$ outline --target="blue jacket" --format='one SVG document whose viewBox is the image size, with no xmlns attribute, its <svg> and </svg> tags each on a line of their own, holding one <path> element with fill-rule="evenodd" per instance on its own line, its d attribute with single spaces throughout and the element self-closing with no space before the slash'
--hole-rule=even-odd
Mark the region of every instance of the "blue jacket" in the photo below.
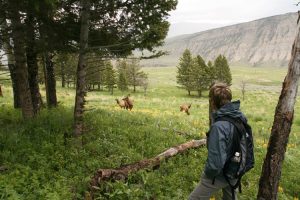
<svg viewBox="0 0 300 200">
<path fill-rule="evenodd" d="M 224 165 L 229 154 L 231 154 L 233 133 L 234 131 L 234 125 L 227 121 L 217 121 L 211 125 L 208 138 L 207 139 L 208 156 L 207 159 L 204 172 L 209 179 L 217 178 L 223 176 L 222 171 Z M 238 118 L 245 122 L 247 121 L 246 117 L 243 114 L 239 109 L 240 107 L 240 101 L 236 101 L 227 104 L 222 107 L 213 114 L 214 119 L 225 116 L 233 118 Z"/>
</svg>

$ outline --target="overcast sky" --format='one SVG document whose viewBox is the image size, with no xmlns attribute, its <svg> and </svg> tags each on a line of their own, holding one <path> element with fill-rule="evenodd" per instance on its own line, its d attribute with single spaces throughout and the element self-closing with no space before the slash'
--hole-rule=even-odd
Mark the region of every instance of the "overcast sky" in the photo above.
<svg viewBox="0 0 300 200">
<path fill-rule="evenodd" d="M 300 7 L 295 5 L 297 1 L 295 0 L 178 0 L 178 4 L 176 10 L 170 13 L 169 21 L 171 24 L 169 36 L 172 36 L 185 33 L 192 33 L 198 30 L 208 29 L 233 24 L 250 21 L 257 19 L 275 15 L 282 14 L 290 12 L 296 12 Z"/>
</svg>

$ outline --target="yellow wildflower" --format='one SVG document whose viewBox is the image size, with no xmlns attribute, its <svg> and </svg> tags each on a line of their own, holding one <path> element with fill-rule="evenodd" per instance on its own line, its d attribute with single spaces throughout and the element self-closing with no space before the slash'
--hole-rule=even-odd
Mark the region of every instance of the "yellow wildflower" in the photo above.
<svg viewBox="0 0 300 200">
<path fill-rule="evenodd" d="M 280 185 L 278 188 L 278 192 L 283 193 L 283 189 Z"/>
</svg>

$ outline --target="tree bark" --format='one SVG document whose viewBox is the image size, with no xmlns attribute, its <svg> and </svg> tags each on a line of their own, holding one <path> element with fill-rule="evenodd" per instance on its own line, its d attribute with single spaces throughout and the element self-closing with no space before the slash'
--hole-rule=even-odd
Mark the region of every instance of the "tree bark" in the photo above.
<svg viewBox="0 0 300 200">
<path fill-rule="evenodd" d="M 42 105 L 42 100 L 41 95 L 39 90 L 38 75 L 38 74 L 37 53 L 35 39 L 34 19 L 33 15 L 29 12 L 26 22 L 27 28 L 26 32 L 27 34 L 27 43 L 26 52 L 27 60 L 28 72 L 29 84 L 31 95 L 34 112 L 36 114 L 40 109 Z"/>
<path fill-rule="evenodd" d="M 2 89 L 1 88 L 1 84 L 0 86 L 0 97 L 3 97 Z"/>
<path fill-rule="evenodd" d="M 300 30 L 298 29 L 297 35 L 293 45 L 291 59 L 289 65 L 288 72 L 284 80 L 281 93 L 276 109 L 270 138 L 269 140 L 267 152 L 262 169 L 259 185 L 259 189 L 257 197 L 258 200 L 277 200 L 278 198 L 277 194 L 278 190 L 279 182 L 281 175 L 282 165 L 291 128 L 293 120 L 294 112 L 294 106 L 296 99 L 297 94 L 300 71 Z"/>
<path fill-rule="evenodd" d="M 16 68 L 14 56 L 12 53 L 11 55 L 7 55 L 8 61 L 8 66 L 10 73 L 10 77 L 11 77 L 13 93 L 14 103 L 14 108 L 21 108 L 21 103 L 20 96 L 17 85 Z"/>
<path fill-rule="evenodd" d="M 20 97 L 17 86 L 16 72 L 15 65 L 15 59 L 13 53 L 13 48 L 10 43 L 9 35 L 8 30 L 8 26 L 6 20 L 0 18 L 0 21 L 4 21 L 0 24 L 0 28 L 3 32 L 3 49 L 6 54 L 8 62 L 8 68 L 9 70 L 12 83 L 13 94 L 14 102 L 14 108 L 21 108 L 21 104 Z"/>
<path fill-rule="evenodd" d="M 24 38 L 23 31 L 24 31 L 22 27 L 19 11 L 18 12 L 17 8 L 15 4 L 13 9 L 12 7 L 11 25 L 12 23 L 12 32 L 14 47 L 14 52 L 16 65 L 15 70 L 16 70 L 17 88 L 18 92 L 19 92 L 22 111 L 23 118 L 25 119 L 32 118 L 34 115 L 30 91 L 28 80 L 28 72 L 26 62 L 25 49 L 23 39 Z"/>
<path fill-rule="evenodd" d="M 211 101 L 209 96 L 209 127 L 211 127 L 211 126 L 214 122 L 213 116 L 213 112 L 215 111 L 213 108 L 212 102 Z"/>
<path fill-rule="evenodd" d="M 198 90 L 198 96 L 201 97 L 202 97 L 202 91 L 200 90 Z"/>
<path fill-rule="evenodd" d="M 44 62 L 45 60 L 44 66 L 45 84 L 46 90 L 46 94 L 47 104 L 49 108 L 58 106 L 57 105 L 56 87 L 56 83 L 54 71 L 54 65 L 52 60 L 53 56 L 51 53 L 47 52 L 44 55 Z"/>
<path fill-rule="evenodd" d="M 81 20 L 80 41 L 80 48 L 79 59 L 77 68 L 77 72 L 76 77 L 77 75 L 76 94 L 75 98 L 74 119 L 74 135 L 77 137 L 82 135 L 83 131 L 83 117 L 85 100 L 86 90 L 85 88 L 86 84 L 86 53 L 88 46 L 89 23 L 90 11 L 89 12 L 90 7 L 90 1 L 88 0 L 81 0 L 82 9 L 81 16 Z"/>
<path fill-rule="evenodd" d="M 113 180 L 125 180 L 131 172 L 132 173 L 133 173 L 146 168 L 155 168 L 159 166 L 161 162 L 162 161 L 181 153 L 182 153 L 192 148 L 197 148 L 206 145 L 206 139 L 201 139 L 203 140 L 193 140 L 171 148 L 152 158 L 143 160 L 140 161 L 135 163 L 123 166 L 117 169 L 99 169 L 92 178 L 91 182 L 90 183 L 90 189 L 93 194 L 93 188 L 98 185 L 106 181 Z"/>
<path fill-rule="evenodd" d="M 62 83 L 62 88 L 65 88 L 66 81 L 65 74 L 65 66 L 63 61 L 61 64 L 61 76 L 62 80 L 61 85 Z"/>
</svg>

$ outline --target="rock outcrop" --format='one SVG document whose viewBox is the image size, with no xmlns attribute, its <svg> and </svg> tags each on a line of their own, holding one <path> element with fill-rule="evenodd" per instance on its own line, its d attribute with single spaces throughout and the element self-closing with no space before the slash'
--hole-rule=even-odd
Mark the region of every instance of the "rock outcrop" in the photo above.
<svg viewBox="0 0 300 200">
<path fill-rule="evenodd" d="M 214 60 L 220 53 L 226 56 L 231 64 L 235 64 L 255 66 L 287 66 L 290 58 L 292 45 L 296 34 L 297 28 L 296 22 L 298 17 L 297 13 L 289 13 L 287 14 L 274 16 L 253 21 L 200 32 L 195 34 L 183 35 L 167 39 L 162 49 L 169 52 L 169 55 L 151 61 L 147 64 L 162 66 L 174 66 L 178 64 L 178 61 L 184 50 L 188 48 L 195 55 L 200 55 L 207 60 Z"/>
</svg>

